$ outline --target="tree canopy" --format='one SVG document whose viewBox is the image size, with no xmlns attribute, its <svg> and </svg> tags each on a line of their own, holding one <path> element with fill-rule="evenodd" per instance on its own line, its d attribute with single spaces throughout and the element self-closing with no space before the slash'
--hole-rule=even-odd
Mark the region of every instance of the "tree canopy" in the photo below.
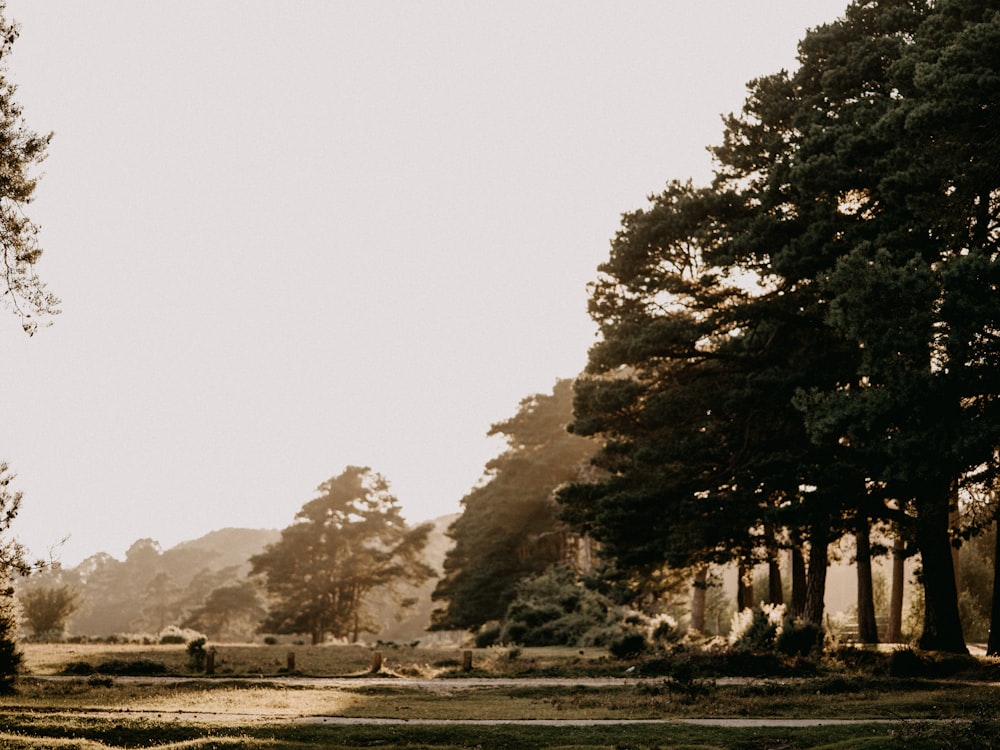
<svg viewBox="0 0 1000 750">
<path fill-rule="evenodd" d="M 366 467 L 349 466 L 339 475 L 321 484 L 314 499 L 306 503 L 296 515 L 294 523 L 282 531 L 281 539 L 251 559 L 252 573 L 264 576 L 267 591 L 271 598 L 268 615 L 262 627 L 265 632 L 310 634 L 314 643 L 322 642 L 327 635 L 357 639 L 360 633 L 378 629 L 366 616 L 366 597 L 372 590 L 402 582 L 420 583 L 435 573 L 420 557 L 432 525 L 426 524 L 413 528 L 408 527 L 402 518 L 398 501 L 389 491 L 388 481 Z"/>
<path fill-rule="evenodd" d="M 6 4 L 0 0 L 0 176 L 0 253 L 2 257 L 2 279 L 0 283 L 0 297 L 6 307 L 19 317 L 23 329 L 31 336 L 39 325 L 58 312 L 59 300 L 51 294 L 33 269 L 42 252 L 38 239 L 39 227 L 26 216 L 25 207 L 32 200 L 37 181 L 32 171 L 44 160 L 52 134 L 39 135 L 28 128 L 24 121 L 21 107 L 14 98 L 16 88 L 7 74 L 7 66 L 19 27 L 5 18 Z"/>
<path fill-rule="evenodd" d="M 440 629 L 476 629 L 489 620 L 500 620 L 516 593 L 516 584 L 527 576 L 539 573 L 566 556 L 567 528 L 558 520 L 554 492 L 561 483 L 580 478 L 595 447 L 593 442 L 568 433 L 566 427 L 572 417 L 572 380 L 559 380 L 550 394 L 535 394 L 522 400 L 515 416 L 493 425 L 487 434 L 504 436 L 508 448 L 486 465 L 485 480 L 462 499 L 463 511 L 447 531 L 455 543 L 445 558 L 444 571 L 432 598 L 445 604 L 434 612 L 434 627 Z"/>
<path fill-rule="evenodd" d="M 910 526 L 922 560 L 925 594 L 924 647 L 964 652 L 952 567 L 949 514 L 963 485 L 995 483 L 998 440 L 998 221 L 1000 177 L 996 138 L 1000 84 L 1000 10 L 972 0 L 853 2 L 842 19 L 810 31 L 799 45 L 798 69 L 751 80 L 742 112 L 726 117 L 723 141 L 714 150 L 717 177 L 707 188 L 674 182 L 645 209 L 627 214 L 591 292 L 591 312 L 602 334 L 577 385 L 574 430 L 606 439 L 597 463 L 609 473 L 605 481 L 573 485 L 562 494 L 567 516 L 592 531 L 620 561 L 632 565 L 773 557 L 776 545 L 811 544 L 810 580 L 826 566 L 826 542 L 874 518 Z"/>
</svg>

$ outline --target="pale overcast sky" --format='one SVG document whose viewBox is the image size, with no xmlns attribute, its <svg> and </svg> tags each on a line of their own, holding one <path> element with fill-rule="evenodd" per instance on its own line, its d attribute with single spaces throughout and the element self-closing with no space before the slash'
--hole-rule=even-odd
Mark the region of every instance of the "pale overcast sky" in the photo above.
<svg viewBox="0 0 1000 750">
<path fill-rule="evenodd" d="M 722 114 L 739 109 L 749 79 L 793 66 L 796 44 L 806 28 L 841 16 L 847 0 L 787 0 L 440 2 L 201 0 L 7 1 L 7 15 L 23 27 L 8 67 L 29 125 L 55 134 L 30 216 L 43 226 L 40 274 L 63 301 L 64 313 L 30 340 L 10 314 L 0 317 L 3 381 L 0 456 L 10 462 L 25 497 L 14 531 L 38 555 L 67 535 L 59 556 L 71 565 L 100 550 L 121 558 L 132 541 L 149 536 L 168 547 L 220 527 L 284 528 L 318 485 L 354 463 L 386 475 L 411 522 L 453 512 L 501 446 L 485 437 L 491 424 L 514 414 L 520 399 L 581 371 L 595 331 L 586 313 L 586 290 L 623 214 L 674 178 L 709 179 L 708 145 L 719 142 Z"/>
</svg>

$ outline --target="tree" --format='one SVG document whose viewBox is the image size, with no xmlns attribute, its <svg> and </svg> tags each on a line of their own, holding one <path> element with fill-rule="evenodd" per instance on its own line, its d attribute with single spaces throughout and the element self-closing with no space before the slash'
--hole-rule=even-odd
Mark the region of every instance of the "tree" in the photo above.
<svg viewBox="0 0 1000 750">
<path fill-rule="evenodd" d="M 17 597 L 26 623 L 36 638 L 49 637 L 60 638 L 66 629 L 66 622 L 79 606 L 80 600 L 78 592 L 67 584 L 46 586 L 35 586 L 20 592 Z"/>
<path fill-rule="evenodd" d="M 849 348 L 822 323 L 814 303 L 771 282 L 748 283 L 753 266 L 733 267 L 727 233 L 743 211 L 732 192 L 697 188 L 674 181 L 644 209 L 626 215 L 598 281 L 592 284 L 590 310 L 601 329 L 602 340 L 591 349 L 586 373 L 576 380 L 573 432 L 603 437 L 604 445 L 594 462 L 606 473 L 601 481 L 571 484 L 560 492 L 567 519 L 595 535 L 607 553 L 628 569 L 668 565 L 679 567 L 737 560 L 746 566 L 776 558 L 780 545 L 810 541 L 812 595 L 803 611 L 810 620 L 821 621 L 827 547 L 840 520 L 843 488 L 862 481 L 844 465 L 832 473 L 829 448 L 811 445 L 793 398 L 797 390 L 827 383 L 853 361 Z M 785 526 L 795 526 L 796 539 L 785 539 Z"/>
<path fill-rule="evenodd" d="M 216 640 L 250 640 L 267 614 L 257 587 L 252 581 L 243 581 L 214 589 L 206 598 L 202 604 L 193 611 L 183 623 L 184 627 L 197 629 Z"/>
<path fill-rule="evenodd" d="M 559 521 L 553 493 L 560 484 L 578 478 L 587 470 L 588 460 L 596 447 L 594 442 L 566 432 L 566 426 L 572 418 L 572 380 L 558 380 L 550 394 L 536 394 L 521 400 L 516 416 L 493 425 L 487 434 L 504 436 L 508 448 L 485 466 L 485 481 L 462 499 L 463 511 L 447 531 L 455 543 L 445 558 L 444 573 L 433 594 L 434 600 L 445 604 L 433 614 L 435 629 L 477 629 L 486 622 L 500 619 L 514 597 L 517 583 L 528 576 L 540 574 L 555 563 L 562 562 L 570 552 L 571 530 Z"/>
<path fill-rule="evenodd" d="M 9 692 L 19 671 L 23 657 L 16 640 L 19 627 L 14 606 L 14 590 L 10 582 L 15 575 L 27 575 L 40 566 L 40 562 L 32 565 L 28 560 L 26 551 L 22 545 L 7 534 L 19 510 L 22 499 L 22 492 L 11 489 L 11 484 L 15 478 L 6 462 L 0 462 L 0 693 Z"/>
<path fill-rule="evenodd" d="M 250 559 L 253 574 L 264 576 L 271 603 L 262 630 L 280 633 L 309 633 L 314 644 L 322 642 L 327 634 L 357 640 L 362 631 L 373 632 L 376 625 L 366 619 L 366 597 L 373 589 L 404 581 L 418 583 L 435 574 L 420 558 L 432 525 L 426 524 L 410 529 L 403 521 L 397 499 L 391 494 L 386 480 L 366 467 L 348 466 L 343 473 L 317 487 L 318 496 L 306 503 L 296 515 L 295 523 L 283 530 L 281 539 Z"/>
<path fill-rule="evenodd" d="M 26 217 L 23 209 L 32 200 L 37 180 L 31 173 L 43 160 L 52 135 L 38 135 L 27 128 L 23 120 L 21 107 L 14 99 L 16 88 L 7 77 L 7 62 L 18 34 L 18 26 L 5 18 L 5 2 L 0 0 L 0 174 L 4 175 L 0 181 L 0 253 L 2 257 L 0 292 L 4 304 L 20 319 L 23 329 L 31 336 L 39 325 L 58 312 L 59 300 L 48 291 L 33 269 L 42 252 L 38 242 L 39 227 Z"/>
<path fill-rule="evenodd" d="M 698 192 L 673 183 L 648 211 L 627 215 L 591 301 L 604 339 L 591 351 L 586 394 L 578 387 L 578 430 L 612 437 L 601 457 L 613 479 L 600 488 L 580 489 L 567 505 L 625 557 L 705 557 L 725 548 L 744 556 L 771 543 L 745 530 L 786 527 L 794 545 L 805 535 L 811 553 L 804 616 L 820 614 L 828 542 L 885 520 L 907 530 L 921 555 L 926 608 L 920 644 L 926 648 L 965 652 L 957 606 L 949 518 L 960 492 L 974 485 L 990 486 L 1000 471 L 1000 367 L 1000 252 L 1000 149 L 997 145 L 1000 21 L 994 6 L 975 0 L 854 2 L 840 20 L 809 32 L 799 45 L 799 69 L 752 80 L 742 112 L 728 118 L 713 185 Z M 871 580 L 860 580 L 864 611 L 870 616 Z M 870 579 L 863 542 L 858 575 Z"/>
</svg>

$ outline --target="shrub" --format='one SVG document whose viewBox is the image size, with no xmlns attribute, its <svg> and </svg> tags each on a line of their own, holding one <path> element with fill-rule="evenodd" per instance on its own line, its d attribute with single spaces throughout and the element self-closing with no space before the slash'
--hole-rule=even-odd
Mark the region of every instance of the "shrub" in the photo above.
<svg viewBox="0 0 1000 750">
<path fill-rule="evenodd" d="M 23 656 L 16 641 L 17 621 L 14 611 L 12 592 L 0 588 L 0 694 L 11 692 L 13 688 L 13 684 L 21 667 Z M 4 582 L 0 581 L 0 587 Z"/>
<path fill-rule="evenodd" d="M 60 674 L 65 675 L 70 675 L 85 676 L 94 674 L 96 670 L 89 662 L 83 661 L 76 661 L 68 663 L 61 671 Z"/>
<path fill-rule="evenodd" d="M 167 635 L 162 635 L 159 642 L 164 645 L 170 645 L 181 644 L 185 642 L 185 640 L 183 636 L 176 634 L 165 634 Z"/>
<path fill-rule="evenodd" d="M 188 667 L 194 671 L 204 671 L 207 656 L 207 652 L 205 648 L 206 638 L 202 637 L 190 641 L 187 646 L 188 662 Z"/>
<path fill-rule="evenodd" d="M 608 647 L 611 654 L 617 658 L 623 659 L 637 656 L 647 649 L 648 645 L 645 636 L 640 632 L 633 631 L 629 632 L 622 632 L 610 642 Z"/>
<path fill-rule="evenodd" d="M 775 647 L 778 652 L 790 656 L 807 656 L 812 653 L 822 651 L 824 631 L 820 625 L 813 623 L 802 622 L 797 621 L 786 621 L 780 633 L 776 636 Z"/>
<path fill-rule="evenodd" d="M 501 642 L 516 643 L 527 646 L 579 645 L 589 630 L 607 624 L 610 606 L 602 595 L 584 586 L 570 569 L 555 567 L 537 576 L 527 578 L 518 584 L 516 595 L 506 611 L 498 637 Z"/>
<path fill-rule="evenodd" d="M 891 676 L 896 677 L 919 677 L 925 672 L 925 666 L 923 661 L 917 653 L 911 649 L 906 648 L 894 650 L 889 656 L 888 663 L 888 669 Z"/>
<path fill-rule="evenodd" d="M 168 671 L 166 665 L 161 662 L 144 658 L 132 660 L 109 659 L 97 665 L 96 670 L 99 674 L 110 675 L 145 676 L 164 674 Z"/>
<path fill-rule="evenodd" d="M 773 651 L 778 629 L 778 623 L 772 618 L 771 611 L 761 607 L 751 610 L 745 610 L 734 617 L 734 625 L 731 631 L 731 637 L 735 650 L 755 653 Z"/>
<path fill-rule="evenodd" d="M 501 627 L 500 623 L 496 621 L 492 621 L 484 624 L 480 627 L 475 637 L 475 645 L 479 648 L 486 648 L 500 642 Z"/>
</svg>

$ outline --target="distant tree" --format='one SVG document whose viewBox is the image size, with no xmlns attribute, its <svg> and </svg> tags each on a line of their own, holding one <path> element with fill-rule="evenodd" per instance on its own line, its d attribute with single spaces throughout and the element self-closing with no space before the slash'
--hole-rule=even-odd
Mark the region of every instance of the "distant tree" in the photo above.
<svg viewBox="0 0 1000 750">
<path fill-rule="evenodd" d="M 159 633 L 168 625 L 174 623 L 181 613 L 178 601 L 181 591 L 180 587 L 175 583 L 169 573 L 162 571 L 157 573 L 148 581 L 141 594 L 141 600 L 142 606 L 139 625 L 142 630 Z"/>
<path fill-rule="evenodd" d="M 42 252 L 38 242 L 38 226 L 25 217 L 24 208 L 32 200 L 37 180 L 30 173 L 44 158 L 52 134 L 38 135 L 27 128 L 23 120 L 21 107 L 14 99 L 16 88 L 7 75 L 7 65 L 20 27 L 5 19 L 5 1 L 0 0 L 0 175 L 0 257 L 0 296 L 4 305 L 20 318 L 23 329 L 30 335 L 36 331 L 39 324 L 58 312 L 59 300 L 48 291 L 33 269 Z"/>
<path fill-rule="evenodd" d="M 79 593 L 67 584 L 47 586 L 35 586 L 19 592 L 17 599 L 21 607 L 23 619 L 36 638 L 47 637 L 60 638 L 65 631 L 68 618 L 76 611 L 80 603 Z"/>
<path fill-rule="evenodd" d="M 267 614 L 259 591 L 253 582 L 246 580 L 214 589 L 199 607 L 194 610 L 183 623 L 184 627 L 199 630 L 215 640 L 250 640 Z"/>
<path fill-rule="evenodd" d="M 488 621 L 501 619 L 514 596 L 517 583 L 528 576 L 540 574 L 554 563 L 561 562 L 568 552 L 569 527 L 558 520 L 553 493 L 562 483 L 580 478 L 587 468 L 597 444 L 565 430 L 572 417 L 572 380 L 559 380 L 550 394 L 538 394 L 522 399 L 516 416 L 492 426 L 488 434 L 505 436 L 508 448 L 486 465 L 485 480 L 462 499 L 463 511 L 447 531 L 455 543 L 445 558 L 444 571 L 432 598 L 445 604 L 434 612 L 434 629 L 476 629 Z"/>
<path fill-rule="evenodd" d="M 431 528 L 429 523 L 410 529 L 401 517 L 398 501 L 389 491 L 388 481 L 368 468 L 350 466 L 342 473 L 319 486 L 317 497 L 305 504 L 297 514 L 295 523 L 283 530 L 281 539 L 251 559 L 252 573 L 264 576 L 271 603 L 262 630 L 279 633 L 310 633 L 313 643 L 321 643 L 328 634 L 357 640 L 361 632 L 371 632 L 376 626 L 366 618 L 366 596 L 374 589 L 405 581 L 418 583 L 433 575 L 433 570 L 423 562 L 421 555 Z"/>
</svg>

